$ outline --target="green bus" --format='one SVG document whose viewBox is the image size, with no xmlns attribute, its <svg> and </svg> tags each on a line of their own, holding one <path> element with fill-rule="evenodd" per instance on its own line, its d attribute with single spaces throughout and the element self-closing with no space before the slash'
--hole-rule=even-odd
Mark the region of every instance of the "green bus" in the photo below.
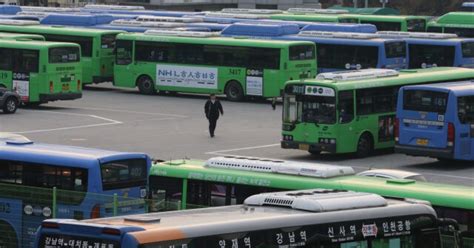
<svg viewBox="0 0 474 248">
<path fill-rule="evenodd" d="M 287 149 L 296 149 L 305 150 L 313 154 L 318 154 L 323 151 L 333 153 L 351 153 L 356 152 L 359 157 L 366 157 L 375 149 L 390 148 L 394 147 L 394 140 L 396 135 L 394 131 L 396 103 L 399 87 L 407 85 L 454 81 L 468 79 L 474 79 L 474 70 L 465 68 L 438 67 L 438 68 L 398 71 L 386 69 L 368 69 L 356 71 L 345 71 L 319 74 L 315 79 L 288 82 L 285 87 L 283 110 L 283 118 L 281 147 Z"/>
<path fill-rule="evenodd" d="M 80 49 L 79 45 L 72 43 L 35 41 L 31 40 L 22 40 L 0 39 L 0 86 L 17 92 L 21 97 L 23 104 L 37 104 L 60 100 L 72 100 L 82 97 L 82 65 L 80 59 Z"/>
<path fill-rule="evenodd" d="M 344 18 L 353 19 L 357 19 L 357 23 L 368 24 L 372 24 L 376 26 L 378 31 L 396 31 L 419 32 L 426 32 L 426 27 L 430 17 L 422 16 L 414 16 L 392 15 L 344 15 Z"/>
<path fill-rule="evenodd" d="M 31 34 L 36 34 L 44 36 L 47 41 L 67 42 L 78 43 L 81 47 L 81 56 L 83 67 L 83 84 L 87 84 L 113 81 L 113 74 L 115 39 L 116 35 L 124 31 L 110 30 L 91 29 L 61 26 L 55 26 L 39 25 L 39 23 L 34 21 L 14 20 L 0 20 L 0 32 Z"/>
<path fill-rule="evenodd" d="M 454 33 L 461 37 L 465 37 L 474 38 L 474 12 L 451 12 L 442 16 L 437 19 L 432 21 L 427 24 L 427 32 L 450 33 Z"/>
<path fill-rule="evenodd" d="M 30 40 L 41 41 L 45 41 L 45 40 L 44 36 L 40 35 L 32 34 L 28 34 L 10 33 L 0 32 L 0 39 L 5 39 L 24 40 Z"/>
<path fill-rule="evenodd" d="M 149 30 L 144 33 L 125 33 L 117 36 L 117 47 L 114 86 L 138 88 L 141 94 L 153 94 L 157 91 L 174 92 L 226 94 L 228 100 L 239 101 L 246 96 L 251 96 L 267 98 L 281 96 L 285 82 L 289 79 L 297 79 L 314 77 L 316 73 L 315 43 L 304 41 L 289 41 L 261 40 L 242 38 L 224 38 L 215 33 L 207 32 L 197 32 L 154 30 Z"/>
<path fill-rule="evenodd" d="M 151 211 L 162 211 L 201 207 L 241 204 L 245 198 L 251 195 L 267 192 L 319 188 L 373 193 L 392 198 L 416 199 L 430 202 L 440 218 L 451 218 L 457 220 L 460 226 L 460 233 L 464 243 L 462 247 L 471 247 L 474 243 L 474 192 L 471 187 L 423 182 L 405 179 L 388 179 L 353 175 L 355 171 L 351 167 L 309 163 L 293 162 L 278 160 L 238 157 L 216 157 L 205 161 L 189 160 L 163 161 L 154 163 L 150 171 L 149 186 L 153 201 Z M 443 232 L 443 247 L 456 247 L 452 243 L 460 243 L 455 240 L 456 236 L 449 232 Z"/>
</svg>

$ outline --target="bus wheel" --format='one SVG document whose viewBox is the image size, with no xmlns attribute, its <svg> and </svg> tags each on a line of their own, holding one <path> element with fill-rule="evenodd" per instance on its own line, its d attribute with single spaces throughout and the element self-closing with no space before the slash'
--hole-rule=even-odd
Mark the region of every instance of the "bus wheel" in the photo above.
<svg viewBox="0 0 474 248">
<path fill-rule="evenodd" d="M 149 95 L 155 94 L 156 92 L 153 81 L 149 76 L 142 76 L 138 78 L 137 85 L 140 93 L 142 94 Z"/>
<path fill-rule="evenodd" d="M 235 81 L 232 81 L 228 83 L 226 87 L 225 92 L 227 99 L 231 101 L 242 101 L 244 97 L 243 89 L 239 83 Z"/>
<path fill-rule="evenodd" d="M 7 223 L 3 222 L 0 222 L 0 230 L 2 230 L 0 237 L 0 247 L 17 248 L 18 246 L 18 241 L 17 241 L 15 232 L 11 226 Z"/>
<path fill-rule="evenodd" d="M 4 102 L 3 111 L 3 112 L 7 114 L 11 114 L 15 113 L 18 107 L 18 101 L 14 97 L 10 97 Z"/>
<path fill-rule="evenodd" d="M 308 151 L 311 155 L 316 156 L 317 156 L 321 154 L 321 151 L 311 150 Z"/>
<path fill-rule="evenodd" d="M 357 157 L 362 158 L 369 156 L 372 152 L 373 147 L 372 142 L 372 138 L 370 134 L 366 133 L 365 133 L 361 135 L 357 144 L 357 149 L 356 153 Z"/>
</svg>

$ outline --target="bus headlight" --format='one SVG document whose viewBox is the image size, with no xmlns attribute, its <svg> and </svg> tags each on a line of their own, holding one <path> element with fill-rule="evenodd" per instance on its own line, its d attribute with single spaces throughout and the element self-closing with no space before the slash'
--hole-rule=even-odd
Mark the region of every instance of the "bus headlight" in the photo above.
<svg viewBox="0 0 474 248">
<path fill-rule="evenodd" d="M 293 136 L 291 135 L 283 135 L 283 140 L 286 141 L 293 141 Z"/>
</svg>

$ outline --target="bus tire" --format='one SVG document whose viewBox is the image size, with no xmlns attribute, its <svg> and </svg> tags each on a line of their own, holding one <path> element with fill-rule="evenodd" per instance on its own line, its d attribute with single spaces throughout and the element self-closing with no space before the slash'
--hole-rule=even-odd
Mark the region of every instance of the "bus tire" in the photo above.
<svg viewBox="0 0 474 248">
<path fill-rule="evenodd" d="M 11 114 L 15 113 L 17 109 L 19 104 L 18 100 L 13 97 L 10 97 L 5 100 L 3 108 L 3 112 L 6 114 Z"/>
<path fill-rule="evenodd" d="M 236 81 L 231 81 L 226 85 L 225 89 L 225 93 L 228 100 L 233 101 L 242 101 L 244 97 L 244 93 L 242 88 L 240 84 Z"/>
<path fill-rule="evenodd" d="M 357 149 L 356 154 L 358 158 L 364 158 L 368 156 L 372 153 L 373 147 L 373 142 L 372 135 L 366 132 L 361 135 L 357 144 Z"/>
<path fill-rule="evenodd" d="M 0 230 L 2 230 L 0 237 L 0 247 L 17 248 L 18 248 L 18 241 L 16 236 L 15 231 L 11 226 L 11 225 L 7 223 L 2 221 L 1 223 L 0 221 Z"/>
<path fill-rule="evenodd" d="M 143 94 L 148 95 L 152 95 L 156 93 L 156 91 L 153 80 L 148 76 L 147 75 L 143 75 L 139 77 L 137 81 L 137 85 L 140 93 Z"/>
</svg>

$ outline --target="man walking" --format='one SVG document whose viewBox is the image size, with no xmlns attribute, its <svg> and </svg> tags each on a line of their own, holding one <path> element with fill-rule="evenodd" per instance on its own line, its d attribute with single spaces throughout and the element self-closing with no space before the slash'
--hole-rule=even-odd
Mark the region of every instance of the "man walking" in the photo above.
<svg viewBox="0 0 474 248">
<path fill-rule="evenodd" d="M 216 124 L 220 114 L 224 115 L 223 108 L 219 100 L 217 99 L 216 98 L 215 94 L 210 94 L 210 98 L 206 103 L 204 108 L 206 116 L 209 122 L 209 128 L 210 138 L 214 137 L 214 133 L 216 126 Z"/>
</svg>

